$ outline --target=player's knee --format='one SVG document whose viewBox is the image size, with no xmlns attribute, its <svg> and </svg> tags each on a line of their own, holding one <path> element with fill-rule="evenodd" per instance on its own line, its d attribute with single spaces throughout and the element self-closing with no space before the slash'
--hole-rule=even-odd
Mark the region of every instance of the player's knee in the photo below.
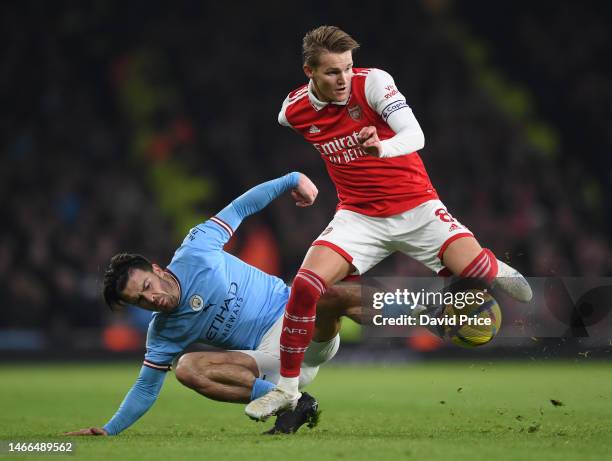
<svg viewBox="0 0 612 461">
<path fill-rule="evenodd" d="M 184 354 L 179 360 L 176 366 L 175 371 L 175 376 L 179 382 L 187 387 L 192 388 L 196 386 L 197 377 L 195 371 L 194 357 L 190 357 L 190 354 Z"/>
<path fill-rule="evenodd" d="M 320 316 L 325 316 L 337 319 L 343 316 L 351 316 L 351 309 L 360 308 L 361 300 L 360 293 L 352 287 L 345 287 L 331 286 L 319 300 L 317 303 L 317 319 Z"/>
<path fill-rule="evenodd" d="M 190 378 L 190 371 L 188 367 L 185 363 L 181 357 L 178 362 L 175 368 L 175 375 L 177 380 L 182 384 L 189 387 L 187 383 L 189 382 Z"/>
<path fill-rule="evenodd" d="M 317 312 L 325 310 L 335 309 L 337 310 L 344 307 L 344 300 L 342 291 L 336 287 L 331 287 L 326 290 L 324 295 L 320 298 L 317 304 Z"/>
<path fill-rule="evenodd" d="M 481 253 L 482 249 L 479 243 L 473 236 L 466 235 L 453 241 L 445 248 L 443 247 L 440 251 L 439 257 L 443 265 L 450 270 L 450 272 L 456 275 L 460 275 L 463 270 Z"/>
<path fill-rule="evenodd" d="M 216 385 L 212 375 L 213 371 L 208 362 L 203 359 L 197 359 L 186 354 L 178 362 L 175 370 L 175 374 L 178 381 L 185 386 L 207 397 L 214 392 Z"/>
</svg>

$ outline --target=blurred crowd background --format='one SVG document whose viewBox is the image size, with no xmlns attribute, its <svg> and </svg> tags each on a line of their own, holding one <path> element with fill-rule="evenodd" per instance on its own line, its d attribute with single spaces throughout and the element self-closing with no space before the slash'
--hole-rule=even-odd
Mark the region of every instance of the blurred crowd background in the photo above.
<svg viewBox="0 0 612 461">
<path fill-rule="evenodd" d="M 327 226 L 338 200 L 318 153 L 294 133 L 277 125 L 277 113 L 286 94 L 305 82 L 300 55 L 303 33 L 321 24 L 340 25 L 363 45 L 354 57 L 356 67 L 380 67 L 391 73 L 424 129 L 427 143 L 421 154 L 433 182 L 450 212 L 475 232 L 481 242 L 529 276 L 569 275 L 612 276 L 610 188 L 612 184 L 612 37 L 609 4 L 565 1 L 511 2 L 394 1 L 362 4 L 346 0 L 300 4 L 265 2 L 119 2 L 96 0 L 85 2 L 5 2 L 0 7 L 0 97 L 2 112 L 0 135 L 0 295 L 4 312 L 0 317 L 0 351 L 142 351 L 148 313 L 111 314 L 102 302 L 100 291 L 103 272 L 111 256 L 120 251 L 140 252 L 164 266 L 190 227 L 206 219 L 247 188 L 296 169 L 309 175 L 321 190 L 316 206 L 302 211 L 285 196 L 245 223 L 228 249 L 256 266 L 290 281 L 311 241 Z M 429 275 L 418 263 L 398 254 L 375 268 L 373 275 Z"/>
</svg>

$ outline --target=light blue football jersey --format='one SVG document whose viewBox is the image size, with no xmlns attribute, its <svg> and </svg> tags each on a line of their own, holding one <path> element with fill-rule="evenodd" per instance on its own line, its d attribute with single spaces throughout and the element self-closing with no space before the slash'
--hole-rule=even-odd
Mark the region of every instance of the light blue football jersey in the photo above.
<svg viewBox="0 0 612 461">
<path fill-rule="evenodd" d="M 138 378 L 125 397 L 118 410 L 104 428 L 110 436 L 120 433 L 142 416 L 155 403 L 163 384 L 165 375 L 173 359 L 192 343 L 202 342 L 228 349 L 255 349 L 266 332 L 283 313 L 289 296 L 289 289 L 281 279 L 267 274 L 245 263 L 224 251 L 223 247 L 244 218 L 260 210 L 282 193 L 297 186 L 301 174 L 294 172 L 277 179 L 258 185 L 233 201 L 214 217 L 190 230 L 167 268 L 179 283 L 181 293 L 178 307 L 170 313 L 154 313 L 148 329 L 145 359 Z"/>
<path fill-rule="evenodd" d="M 167 268 L 179 283 L 181 291 L 179 306 L 170 313 L 154 313 L 148 329 L 145 364 L 164 366 L 171 363 L 174 357 L 195 341 L 227 349 L 251 350 L 256 348 L 265 333 L 283 313 L 289 296 L 289 289 L 284 281 L 247 264 L 223 250 L 223 246 L 231 237 L 243 219 L 254 211 L 249 207 L 245 208 L 239 197 L 214 217 L 190 230 Z M 267 201 L 267 196 L 262 202 L 252 201 L 258 208 Z M 292 184 L 296 181 L 288 175 L 284 179 Z"/>
</svg>

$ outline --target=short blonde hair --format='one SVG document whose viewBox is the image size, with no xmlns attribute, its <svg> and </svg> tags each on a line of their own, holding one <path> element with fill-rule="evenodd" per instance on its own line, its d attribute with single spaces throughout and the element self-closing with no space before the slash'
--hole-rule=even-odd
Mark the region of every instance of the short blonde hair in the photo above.
<svg viewBox="0 0 612 461">
<path fill-rule="evenodd" d="M 341 53 L 358 49 L 360 45 L 348 34 L 336 26 L 330 26 L 324 25 L 307 32 L 303 39 L 302 53 L 304 65 L 313 67 L 317 67 L 319 63 L 319 57 L 324 52 Z"/>
</svg>

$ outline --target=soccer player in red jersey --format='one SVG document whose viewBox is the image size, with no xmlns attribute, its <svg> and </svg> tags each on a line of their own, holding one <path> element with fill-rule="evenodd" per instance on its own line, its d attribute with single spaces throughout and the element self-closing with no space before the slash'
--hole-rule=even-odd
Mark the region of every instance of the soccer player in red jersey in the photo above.
<svg viewBox="0 0 612 461">
<path fill-rule="evenodd" d="M 354 68 L 352 52 L 360 46 L 351 36 L 334 26 L 322 26 L 307 33 L 303 41 L 303 69 L 310 82 L 289 93 L 278 116 L 279 123 L 296 131 L 319 152 L 336 187 L 339 200 L 336 214 L 329 225 L 313 243 L 295 279 L 285 314 L 281 339 L 281 378 L 276 389 L 250 403 L 245 410 L 249 417 L 261 420 L 285 408 L 292 407 L 299 397 L 298 380 L 303 355 L 310 342 L 314 325 L 317 301 L 329 286 L 351 274 L 362 274 L 396 250 L 407 254 L 441 275 L 453 275 L 480 279 L 525 302 L 531 299 L 532 293 L 528 283 L 517 271 L 497 259 L 489 249 L 482 248 L 471 232 L 451 215 L 438 197 L 417 150 L 424 148 L 424 135 L 411 109 L 387 72 L 372 68 Z"/>
</svg>

